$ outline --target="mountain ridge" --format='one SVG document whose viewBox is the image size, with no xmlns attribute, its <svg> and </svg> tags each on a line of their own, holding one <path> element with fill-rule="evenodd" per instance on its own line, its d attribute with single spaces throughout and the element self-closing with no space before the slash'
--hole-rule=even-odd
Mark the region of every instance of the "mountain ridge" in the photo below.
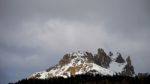
<svg viewBox="0 0 150 84">
<path fill-rule="evenodd" d="M 102 48 L 100 48 L 97 50 L 97 54 L 93 54 L 89 52 L 79 52 L 81 51 L 69 53 L 65 54 L 61 60 L 60 59 L 59 63 L 54 66 L 47 69 L 41 72 L 37 72 L 31 75 L 29 78 L 44 79 L 55 77 L 62 77 L 66 78 L 72 76 L 80 74 L 92 73 L 95 74 L 108 75 L 112 76 L 116 74 L 118 74 L 128 76 L 133 76 L 134 74 L 134 68 L 131 61 L 130 57 L 129 55 L 125 61 L 121 54 L 122 53 L 117 53 L 117 56 L 113 55 L 112 51 L 107 54 L 105 52 Z"/>
</svg>

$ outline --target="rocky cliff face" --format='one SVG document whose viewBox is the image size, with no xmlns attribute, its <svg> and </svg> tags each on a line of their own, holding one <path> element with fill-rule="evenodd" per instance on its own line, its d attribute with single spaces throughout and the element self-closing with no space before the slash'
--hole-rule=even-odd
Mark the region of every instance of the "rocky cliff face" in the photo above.
<svg viewBox="0 0 150 84">
<path fill-rule="evenodd" d="M 71 58 L 69 54 L 65 54 L 61 60 L 59 61 L 59 65 L 62 66 L 63 66 L 69 63 L 73 57 L 73 55 Z"/>
<path fill-rule="evenodd" d="M 99 47 L 97 54 L 93 55 L 92 53 L 88 52 L 75 52 L 67 54 L 65 54 L 61 60 L 60 59 L 59 63 L 52 67 L 44 71 L 40 72 L 38 72 L 30 76 L 29 78 L 40 78 L 38 79 L 47 78 L 55 77 L 57 76 L 68 77 L 72 75 L 82 74 L 89 73 L 99 74 L 106 75 L 115 75 L 117 73 L 124 75 L 131 76 L 134 74 L 134 68 L 131 61 L 130 57 L 128 57 L 125 61 L 124 59 L 121 54 L 122 53 L 118 53 L 115 55 L 114 56 L 112 52 L 109 52 L 109 54 L 106 54 L 104 50 L 100 48 Z"/>
<path fill-rule="evenodd" d="M 104 50 L 99 48 L 98 51 L 98 52 L 94 57 L 94 62 L 99 65 L 105 68 L 108 68 L 111 61 L 111 59 L 104 51 Z"/>
<path fill-rule="evenodd" d="M 126 60 L 127 63 L 126 66 L 125 65 L 123 72 L 122 70 L 122 74 L 126 75 L 131 76 L 135 73 L 134 70 L 134 68 L 131 62 L 130 56 L 128 56 Z"/>
<path fill-rule="evenodd" d="M 125 63 L 125 61 L 122 56 L 121 53 L 118 53 L 118 56 L 115 61 L 119 63 Z"/>
</svg>

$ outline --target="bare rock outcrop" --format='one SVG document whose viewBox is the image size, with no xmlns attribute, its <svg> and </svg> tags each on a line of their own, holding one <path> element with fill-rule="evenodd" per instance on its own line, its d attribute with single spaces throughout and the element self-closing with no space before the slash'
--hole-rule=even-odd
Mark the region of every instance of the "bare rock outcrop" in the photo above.
<svg viewBox="0 0 150 84">
<path fill-rule="evenodd" d="M 122 56 L 121 53 L 118 53 L 118 56 L 115 61 L 119 63 L 125 63 L 125 61 Z"/>
<path fill-rule="evenodd" d="M 70 54 L 65 54 L 61 60 L 59 61 L 59 65 L 63 66 L 64 65 L 70 63 L 71 59 Z"/>
<path fill-rule="evenodd" d="M 136 72 L 134 72 L 134 68 L 131 62 L 130 56 L 128 56 L 126 60 L 127 63 L 126 66 L 125 66 L 123 71 L 122 72 L 123 75 L 132 76 L 134 76 L 132 75 Z"/>
<path fill-rule="evenodd" d="M 103 49 L 99 48 L 98 51 L 98 52 L 94 57 L 94 62 L 99 65 L 103 67 L 108 68 L 111 61 L 111 58 L 107 55 Z"/>
</svg>

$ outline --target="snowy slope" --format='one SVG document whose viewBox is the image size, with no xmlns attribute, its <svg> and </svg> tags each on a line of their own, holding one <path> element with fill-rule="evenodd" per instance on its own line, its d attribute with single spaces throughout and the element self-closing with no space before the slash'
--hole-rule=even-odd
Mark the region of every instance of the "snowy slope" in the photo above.
<svg viewBox="0 0 150 84">
<path fill-rule="evenodd" d="M 116 60 L 118 53 L 117 55 L 111 56 L 111 60 L 112 60 L 110 64 L 109 63 L 109 68 L 108 69 L 115 72 L 120 73 L 124 70 L 123 69 L 127 63 L 126 62 L 124 63 L 118 63 L 114 61 Z"/>
</svg>

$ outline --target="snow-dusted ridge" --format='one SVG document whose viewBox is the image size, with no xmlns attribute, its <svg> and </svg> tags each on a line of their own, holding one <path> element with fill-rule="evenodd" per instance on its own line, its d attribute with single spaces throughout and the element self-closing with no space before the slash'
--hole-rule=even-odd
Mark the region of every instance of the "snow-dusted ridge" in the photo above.
<svg viewBox="0 0 150 84">
<path fill-rule="evenodd" d="M 95 74 L 108 75 L 112 76 L 116 74 L 117 73 L 125 73 L 126 69 L 124 68 L 129 66 L 126 65 L 128 65 L 127 61 L 120 63 L 119 64 L 116 60 L 118 56 L 114 56 L 114 57 L 106 55 L 104 51 L 103 50 L 101 51 L 97 54 L 98 55 L 96 56 L 100 58 L 96 58 L 99 59 L 104 59 L 101 61 L 104 61 L 99 63 L 109 63 L 109 66 L 107 68 L 102 65 L 95 63 L 95 59 L 94 57 L 97 57 L 95 56 L 93 56 L 91 53 L 87 52 L 75 52 L 64 55 L 63 59 L 60 60 L 58 64 L 48 70 L 43 71 L 39 72 L 37 72 L 31 75 L 29 78 L 45 79 L 47 78 L 58 77 L 62 77 L 66 78 L 71 76 L 72 75 L 85 74 L 90 72 L 91 73 Z M 110 58 L 110 62 L 107 62 L 106 56 L 108 58 Z M 106 59 L 106 62 L 105 61 Z"/>
</svg>

